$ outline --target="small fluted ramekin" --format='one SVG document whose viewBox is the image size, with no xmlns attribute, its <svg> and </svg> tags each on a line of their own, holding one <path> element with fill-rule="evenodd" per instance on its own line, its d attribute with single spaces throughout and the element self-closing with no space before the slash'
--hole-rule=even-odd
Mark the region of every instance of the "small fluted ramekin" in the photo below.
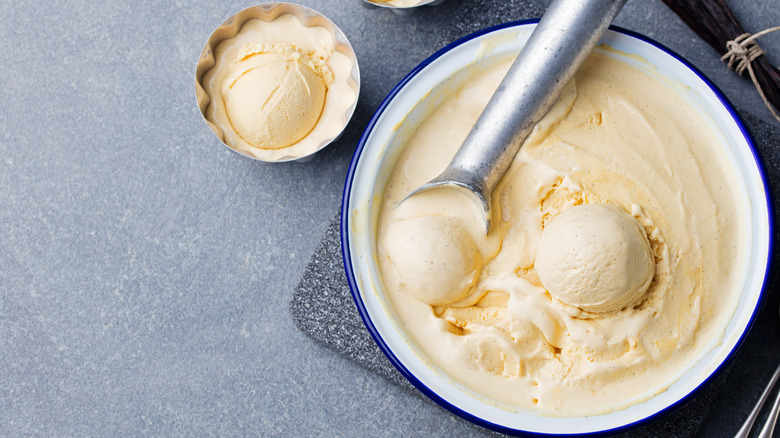
<svg viewBox="0 0 780 438">
<path fill-rule="evenodd" d="M 360 87 L 360 77 L 358 63 L 354 50 L 343 32 L 329 19 L 315 10 L 299 5 L 291 3 L 276 2 L 263 4 L 244 9 L 226 20 L 209 37 L 198 61 L 196 69 L 196 94 L 198 105 L 205 122 L 225 146 L 242 155 L 264 162 L 281 162 L 306 159 L 329 144 L 338 139 L 351 118 L 357 105 Z M 214 103 L 205 86 L 204 77 L 217 64 L 216 53 L 217 46 L 222 42 L 238 36 L 245 22 L 256 19 L 270 22 L 287 13 L 295 17 L 306 27 L 323 27 L 332 35 L 334 52 L 338 52 L 346 56 L 353 64 L 347 80 L 349 88 L 354 92 L 354 100 L 345 110 L 340 120 L 340 126 L 318 141 L 308 141 L 304 143 L 305 138 L 296 144 L 280 149 L 268 149 L 239 147 L 231 144 L 222 128 L 211 118 L 209 108 Z"/>
</svg>

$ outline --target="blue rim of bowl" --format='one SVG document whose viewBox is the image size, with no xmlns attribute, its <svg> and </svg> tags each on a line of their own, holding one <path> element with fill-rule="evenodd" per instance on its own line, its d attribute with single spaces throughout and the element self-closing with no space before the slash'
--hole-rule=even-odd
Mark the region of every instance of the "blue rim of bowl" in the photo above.
<svg viewBox="0 0 780 438">
<path fill-rule="evenodd" d="M 555 434 L 514 429 L 485 420 L 465 411 L 445 400 L 424 384 L 402 364 L 390 349 L 374 325 L 361 298 L 351 263 L 351 253 L 348 240 L 349 220 L 349 195 L 357 166 L 369 136 L 387 106 L 407 83 L 431 63 L 454 48 L 483 35 L 507 28 L 540 22 L 538 18 L 509 22 L 485 28 L 454 41 L 427 58 L 408 73 L 391 91 L 378 108 L 365 129 L 354 153 L 348 172 L 343 193 L 340 220 L 340 233 L 343 263 L 349 287 L 361 319 L 380 349 L 397 370 L 416 388 L 439 405 L 452 413 L 473 423 L 498 432 L 520 436 L 537 437 L 560 436 L 593 437 L 623 432 L 646 424 L 662 417 L 685 404 L 713 381 L 734 358 L 750 332 L 761 309 L 766 300 L 766 287 L 771 274 L 771 262 L 774 252 L 774 216 L 770 189 L 762 160 L 750 134 L 729 100 L 720 89 L 699 70 L 674 51 L 653 39 L 633 31 L 616 26 L 610 26 L 610 30 L 632 37 L 656 47 L 674 58 L 698 76 L 715 94 L 737 125 L 751 152 L 763 185 L 768 216 L 768 250 L 763 280 L 757 303 L 741 336 L 727 356 L 709 376 L 686 395 L 663 409 L 644 418 L 628 424 L 605 430 L 571 434 Z"/>
</svg>

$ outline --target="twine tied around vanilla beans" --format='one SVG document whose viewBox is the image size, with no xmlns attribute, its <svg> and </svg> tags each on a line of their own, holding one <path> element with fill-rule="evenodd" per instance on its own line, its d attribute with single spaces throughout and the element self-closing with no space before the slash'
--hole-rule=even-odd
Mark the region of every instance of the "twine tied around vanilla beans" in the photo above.
<svg viewBox="0 0 780 438">
<path fill-rule="evenodd" d="M 752 67 L 752 62 L 756 59 L 764 55 L 765 52 L 759 47 L 755 40 L 762 36 L 776 31 L 780 31 L 780 26 L 763 30 L 755 34 L 743 33 L 733 40 L 727 42 L 726 45 L 728 52 L 721 57 L 721 60 L 727 62 L 728 68 L 736 72 L 741 76 L 747 70 L 751 79 L 764 103 L 777 121 L 780 122 L 780 117 L 773 106 L 767 98 L 758 80 Z"/>
<path fill-rule="evenodd" d="M 777 112 L 780 112 L 780 70 L 771 65 L 755 42 L 756 38 L 777 30 L 777 28 L 768 29 L 753 35 L 747 34 L 728 5 L 725 0 L 661 0 L 676 14 L 698 35 L 719 53 L 724 56 L 724 61 L 730 62 L 731 68 L 743 72 L 747 70 L 762 99 L 774 117 L 780 122 Z M 745 66 L 740 70 L 740 64 Z"/>
</svg>

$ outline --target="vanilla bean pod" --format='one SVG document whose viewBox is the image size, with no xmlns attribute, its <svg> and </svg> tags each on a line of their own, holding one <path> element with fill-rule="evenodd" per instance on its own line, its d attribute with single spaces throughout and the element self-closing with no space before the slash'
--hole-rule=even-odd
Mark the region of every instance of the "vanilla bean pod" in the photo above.
<svg viewBox="0 0 780 438">
<path fill-rule="evenodd" d="M 746 33 L 730 8 L 723 0 L 661 0 L 675 13 L 696 33 L 717 51 L 721 55 L 728 53 L 727 43 Z M 751 62 L 758 83 L 767 99 L 776 109 L 780 109 L 780 70 L 771 65 L 764 55 Z"/>
</svg>

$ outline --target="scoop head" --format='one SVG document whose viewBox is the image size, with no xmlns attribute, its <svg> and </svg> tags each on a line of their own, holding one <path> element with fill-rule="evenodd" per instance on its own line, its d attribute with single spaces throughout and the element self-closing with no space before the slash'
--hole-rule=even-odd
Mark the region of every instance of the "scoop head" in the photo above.
<svg viewBox="0 0 780 438">
<path fill-rule="evenodd" d="M 467 175 L 453 175 L 454 171 L 450 170 L 449 172 L 445 171 L 441 175 L 426 183 L 410 193 L 404 200 L 405 201 L 411 197 L 423 192 L 446 189 L 455 190 L 461 193 L 467 194 L 469 198 L 481 206 L 482 216 L 484 221 L 486 235 L 489 231 L 491 226 L 491 191 L 486 191 L 482 185 L 480 185 L 478 180 Z"/>
</svg>

